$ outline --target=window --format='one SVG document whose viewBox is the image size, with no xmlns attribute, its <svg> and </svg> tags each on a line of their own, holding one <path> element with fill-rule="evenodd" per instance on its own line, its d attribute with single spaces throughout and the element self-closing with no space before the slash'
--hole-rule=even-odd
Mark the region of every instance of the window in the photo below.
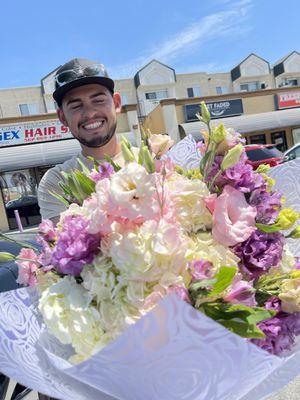
<svg viewBox="0 0 300 400">
<path fill-rule="evenodd" d="M 254 91 L 259 90 L 259 82 L 255 81 L 257 82 L 253 82 L 245 83 L 240 85 L 240 90 L 243 91 Z"/>
<path fill-rule="evenodd" d="M 287 144 L 285 131 L 278 131 L 280 132 L 275 132 L 271 133 L 271 139 L 272 143 L 274 143 L 279 150 L 283 152 L 287 150 Z"/>
<path fill-rule="evenodd" d="M 290 79 L 286 79 L 284 85 L 287 86 L 298 86 L 298 79 L 296 78 L 292 78 Z"/>
<path fill-rule="evenodd" d="M 39 113 L 38 110 L 38 105 L 35 103 L 31 103 L 33 104 L 21 104 L 19 105 L 20 111 L 22 116 L 31 115 L 35 115 Z"/>
<path fill-rule="evenodd" d="M 128 100 L 127 95 L 121 95 L 121 104 L 124 105 L 128 104 Z"/>
<path fill-rule="evenodd" d="M 229 93 L 228 87 L 226 86 L 220 86 L 216 87 L 216 93 L 219 94 L 225 94 Z"/>
<path fill-rule="evenodd" d="M 187 94 L 189 98 L 196 97 L 200 97 L 201 95 L 201 91 L 199 86 L 194 86 L 196 87 L 187 88 Z"/>
<path fill-rule="evenodd" d="M 293 143 L 296 144 L 300 142 L 300 128 L 294 128 L 293 130 L 292 128 Z"/>
<path fill-rule="evenodd" d="M 151 92 L 145 93 L 146 99 L 149 100 L 156 100 L 166 98 L 168 98 L 168 92 L 167 90 L 163 90 L 161 91 Z"/>
</svg>

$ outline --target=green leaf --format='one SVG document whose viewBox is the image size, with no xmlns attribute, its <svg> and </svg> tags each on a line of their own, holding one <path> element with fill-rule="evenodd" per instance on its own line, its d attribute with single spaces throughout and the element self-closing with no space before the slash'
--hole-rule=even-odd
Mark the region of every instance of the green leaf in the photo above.
<svg viewBox="0 0 300 400">
<path fill-rule="evenodd" d="M 261 339 L 265 338 L 265 334 L 255 325 L 250 325 L 242 321 L 228 320 L 224 321 L 217 321 L 232 332 L 244 338 Z"/>
<path fill-rule="evenodd" d="M 78 163 L 81 167 L 84 174 L 88 176 L 90 173 L 90 171 L 88 167 L 78 158 L 77 157 L 77 161 Z M 93 158 L 93 162 L 95 163 L 95 161 Z"/>
<path fill-rule="evenodd" d="M 94 181 L 83 173 L 79 171 L 77 171 L 76 176 L 78 182 L 82 190 L 89 196 L 93 193 L 95 192 L 95 186 L 96 186 Z"/>
<path fill-rule="evenodd" d="M 264 338 L 264 334 L 257 326 L 258 323 L 276 315 L 276 311 L 266 309 L 259 307 L 251 307 L 241 304 L 232 304 L 218 301 L 216 302 L 206 303 L 201 305 L 200 309 L 209 317 L 213 319 L 240 336 L 247 338 Z"/>
<path fill-rule="evenodd" d="M 115 172 L 118 172 L 121 168 L 121 166 L 114 162 L 110 156 L 106 155 L 105 154 L 104 158 L 106 161 L 110 163 L 113 167 Z"/>
<path fill-rule="evenodd" d="M 258 223 L 256 223 L 256 227 L 263 232 L 267 233 L 271 233 L 280 231 L 281 230 L 280 227 L 275 225 L 276 224 L 271 225 L 267 225 Z"/>
<path fill-rule="evenodd" d="M 15 260 L 16 257 L 12 254 L 7 252 L 0 252 L 0 263 L 4 263 L 10 261 Z"/>
<path fill-rule="evenodd" d="M 205 154 L 202 158 L 200 162 L 200 166 L 199 166 L 201 174 L 204 175 L 205 166 L 210 156 L 212 151 L 211 150 L 205 153 Z"/>
<path fill-rule="evenodd" d="M 236 267 L 230 267 L 224 266 L 222 267 L 221 267 L 218 273 L 215 277 L 216 281 L 213 286 L 212 290 L 209 294 L 209 296 L 214 296 L 220 294 L 232 283 L 233 279 L 235 276 L 237 271 Z"/>
<path fill-rule="evenodd" d="M 55 192 L 51 191 L 49 191 L 49 195 L 50 194 L 54 197 L 58 199 L 60 201 L 67 207 L 69 207 L 70 203 L 61 195 Z"/>
</svg>

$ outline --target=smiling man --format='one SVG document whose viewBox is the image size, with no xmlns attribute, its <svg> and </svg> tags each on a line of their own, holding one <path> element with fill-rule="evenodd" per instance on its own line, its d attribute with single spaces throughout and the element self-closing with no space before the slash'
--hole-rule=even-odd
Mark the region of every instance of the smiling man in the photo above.
<svg viewBox="0 0 300 400">
<path fill-rule="evenodd" d="M 116 137 L 117 115 L 121 109 L 121 101 L 120 94 L 114 91 L 114 81 L 108 77 L 105 67 L 99 63 L 83 59 L 76 58 L 65 64 L 57 70 L 55 77 L 55 89 L 53 96 L 58 106 L 57 115 L 62 124 L 69 128 L 74 138 L 78 140 L 82 149 L 81 153 L 47 171 L 40 183 L 38 191 L 38 198 L 42 219 L 50 219 L 57 223 L 61 212 L 65 210 L 65 206 L 48 192 L 60 192 L 59 183 L 62 179 L 61 171 L 70 171 L 79 167 L 77 159 L 79 158 L 86 166 L 91 167 L 92 163 L 87 157 L 92 157 L 99 161 L 103 160 L 105 155 L 109 155 L 115 162 L 122 164 L 122 158 L 121 149 Z"/>
</svg>

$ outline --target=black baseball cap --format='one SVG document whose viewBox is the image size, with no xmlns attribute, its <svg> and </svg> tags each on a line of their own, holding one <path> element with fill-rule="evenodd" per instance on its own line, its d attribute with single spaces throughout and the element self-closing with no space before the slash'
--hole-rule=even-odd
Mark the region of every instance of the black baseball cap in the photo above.
<svg viewBox="0 0 300 400">
<path fill-rule="evenodd" d="M 105 86 L 112 94 L 114 91 L 114 81 L 108 77 L 108 75 L 105 66 L 101 63 L 85 59 L 75 58 L 65 64 L 58 69 L 55 75 L 55 90 L 52 96 L 60 108 L 64 95 L 69 91 L 74 88 L 88 84 L 97 83 Z"/>
</svg>

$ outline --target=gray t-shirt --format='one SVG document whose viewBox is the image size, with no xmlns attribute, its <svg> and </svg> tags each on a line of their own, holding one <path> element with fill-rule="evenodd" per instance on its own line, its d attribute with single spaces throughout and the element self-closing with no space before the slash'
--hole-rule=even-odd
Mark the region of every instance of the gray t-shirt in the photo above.
<svg viewBox="0 0 300 400">
<path fill-rule="evenodd" d="M 85 157 L 81 153 L 77 155 L 66 161 L 62 164 L 60 164 L 48 170 L 43 177 L 39 185 L 38 190 L 38 201 L 42 218 L 43 219 L 51 219 L 59 216 L 61 212 L 66 211 L 66 206 L 49 192 L 62 193 L 58 183 L 63 180 L 61 173 L 62 171 L 69 172 L 75 169 L 81 169 L 81 168 L 77 160 L 79 158 L 88 168 L 92 169 L 93 162 Z M 124 165 L 124 160 L 120 151 L 113 159 L 116 163 L 122 166 Z M 133 148 L 135 154 L 137 153 L 137 149 Z"/>
</svg>

